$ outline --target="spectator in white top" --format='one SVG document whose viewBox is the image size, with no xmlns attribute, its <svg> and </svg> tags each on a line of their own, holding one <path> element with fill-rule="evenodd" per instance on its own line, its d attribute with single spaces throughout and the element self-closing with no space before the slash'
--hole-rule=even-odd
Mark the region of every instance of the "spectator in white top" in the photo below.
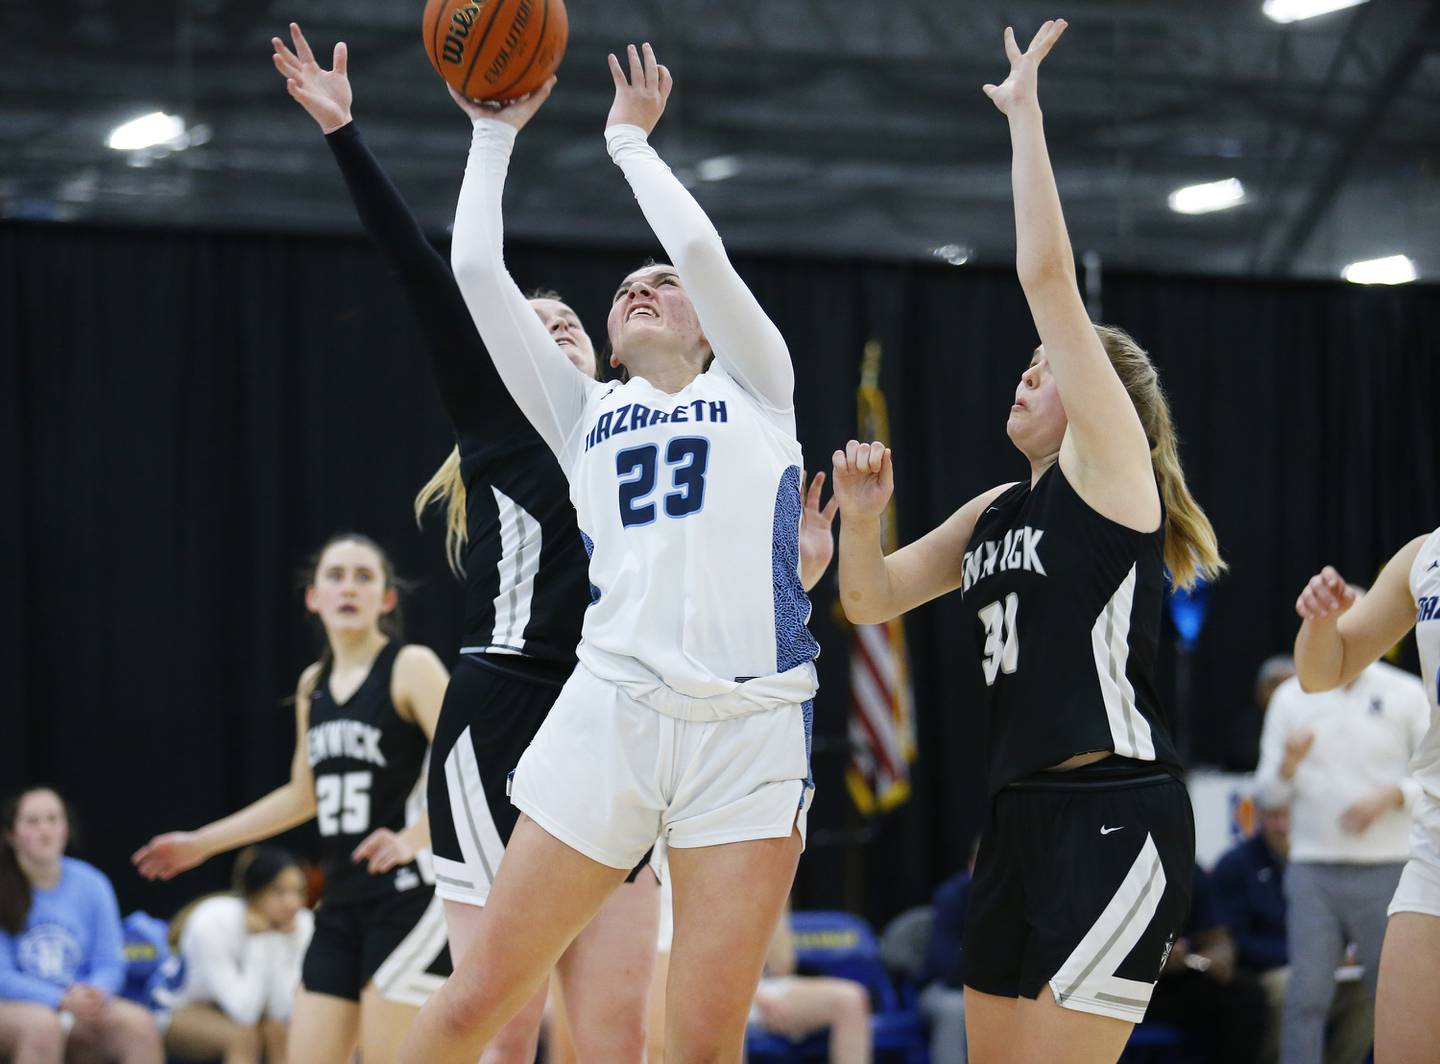
<svg viewBox="0 0 1440 1064">
<path fill-rule="evenodd" d="M 184 963 L 184 977 L 164 1043 L 169 1056 L 182 1061 L 210 1061 L 221 1057 L 226 1064 L 285 1064 L 286 1031 L 303 957 L 313 929 L 313 916 L 306 906 L 306 879 L 295 857 L 276 847 L 259 847 L 236 867 L 237 893 L 205 897 L 179 918 L 179 951 Z"/>
<path fill-rule="evenodd" d="M 1282 1017 L 1281 1064 L 1313 1064 L 1322 1057 L 1326 1019 L 1335 990 L 1334 972 L 1352 943 L 1373 1001 L 1388 907 L 1408 855 L 1409 811 L 1420 794 L 1418 784 L 1408 776 L 1408 764 L 1429 725 L 1429 705 L 1423 685 L 1415 676 L 1381 662 L 1368 667 L 1349 684 L 1324 693 L 1305 694 L 1296 678 L 1283 683 L 1274 694 L 1264 722 L 1256 789 L 1264 806 L 1291 805 L 1291 841 L 1284 889 L 1288 904 L 1287 931 L 1291 968 Z"/>
</svg>

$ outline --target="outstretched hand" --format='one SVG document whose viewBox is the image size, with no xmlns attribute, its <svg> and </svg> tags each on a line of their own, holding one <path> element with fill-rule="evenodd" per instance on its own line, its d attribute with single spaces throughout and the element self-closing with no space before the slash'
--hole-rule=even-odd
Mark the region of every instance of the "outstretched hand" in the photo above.
<svg viewBox="0 0 1440 1064">
<path fill-rule="evenodd" d="M 643 129 L 648 137 L 663 113 L 674 82 L 667 67 L 658 63 L 651 45 L 646 42 L 639 50 L 632 44 L 627 47 L 628 77 L 618 58 L 612 53 L 607 57 L 615 88 L 615 98 L 607 117 L 606 128 L 619 124 L 635 125 Z"/>
<path fill-rule="evenodd" d="M 549 97 L 558 79 L 552 75 L 541 87 L 533 92 L 509 101 L 476 101 L 463 96 L 453 88 L 449 87 L 450 96 L 459 107 L 473 120 L 481 118 L 493 118 L 513 126 L 517 131 L 524 128 Z"/>
<path fill-rule="evenodd" d="M 277 69 L 286 79 L 287 91 L 321 127 L 323 133 L 328 135 L 351 121 L 352 92 L 347 75 L 348 53 L 345 42 L 337 42 L 334 47 L 331 71 L 320 67 L 298 24 L 292 22 L 289 28 L 294 47 L 293 53 L 278 36 L 271 39 L 274 50 L 273 60 Z"/>
<path fill-rule="evenodd" d="M 1020 51 L 1012 28 L 1007 27 L 1004 32 L 1004 46 L 1011 68 L 1008 76 L 1000 85 L 986 84 L 982 89 L 1002 113 L 1009 115 L 1020 107 L 1037 104 L 1038 100 L 1037 75 L 1039 66 L 1067 28 L 1068 23 L 1063 18 L 1044 22 L 1024 53 Z"/>
<path fill-rule="evenodd" d="M 1329 618 L 1337 618 L 1353 605 L 1357 597 L 1354 591 L 1333 567 L 1327 566 L 1309 580 L 1297 599 L 1296 611 L 1303 621 L 1320 621 Z"/>
<path fill-rule="evenodd" d="M 804 506 L 802 511 L 799 538 L 802 583 L 807 591 L 818 583 L 833 558 L 835 545 L 832 525 L 839 506 L 838 496 L 833 495 L 823 509 L 820 504 L 822 489 L 827 475 L 823 472 L 817 472 L 804 491 Z M 805 478 L 802 472 L 802 485 Z"/>
<path fill-rule="evenodd" d="M 131 859 L 142 877 L 151 880 L 167 880 L 182 872 L 197 866 L 205 860 L 207 855 L 195 833 L 182 831 L 168 833 L 157 836 L 134 853 Z"/>
</svg>

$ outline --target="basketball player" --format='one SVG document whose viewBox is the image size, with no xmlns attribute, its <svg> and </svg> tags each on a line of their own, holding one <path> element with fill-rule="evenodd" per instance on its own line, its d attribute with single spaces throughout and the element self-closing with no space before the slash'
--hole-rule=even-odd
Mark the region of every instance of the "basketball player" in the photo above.
<svg viewBox="0 0 1440 1064">
<path fill-rule="evenodd" d="M 429 244 L 416 220 L 365 145 L 352 117 L 345 45 L 336 45 L 332 70 L 321 69 L 298 26 L 290 25 L 294 51 L 273 38 L 276 67 L 286 76 L 288 90 L 324 132 L 368 233 L 394 268 L 417 316 L 457 441 L 456 449 L 422 492 L 416 506 L 445 501 L 450 559 L 466 583 L 466 639 L 441 712 L 436 741 L 430 808 L 437 877 L 455 956 L 465 953 L 517 814 L 506 793 L 507 779 L 575 664 L 581 617 L 590 598 L 583 550 L 565 479 L 548 448 L 509 397 L 481 341 L 448 266 Z M 617 1061 L 642 1060 L 649 973 L 656 952 L 646 933 L 659 919 L 655 877 L 635 867 L 630 886 L 616 891 L 558 964 L 580 1058 Z M 572 309 L 556 298 L 532 298 L 528 302 L 577 371 L 595 377 L 593 344 Z M 817 474 L 808 493 L 801 550 L 808 587 L 820 578 L 833 553 L 834 499 L 822 510 L 818 503 L 824 474 Z M 533 1060 L 545 998 L 544 988 L 488 1047 L 486 1061 Z"/>
<path fill-rule="evenodd" d="M 808 753 L 816 646 L 805 626 L 809 608 L 800 579 L 801 466 L 793 403 L 794 375 L 784 341 L 730 264 L 713 226 L 645 140 L 662 114 L 672 81 L 648 46 L 628 49 L 629 74 L 610 56 L 615 92 L 606 141 L 674 265 L 646 265 L 621 282 L 608 319 L 613 365 L 625 369 L 626 383 L 600 383 L 575 374 L 504 268 L 501 243 L 501 194 L 514 136 L 546 99 L 554 81 L 525 101 L 492 112 L 462 101 L 475 122 L 472 146 L 456 218 L 452 262 L 460 288 L 506 385 L 567 474 L 590 561 L 591 592 L 576 669 L 515 771 L 511 798 L 523 813 L 491 891 L 475 949 L 421 1014 L 401 1055 L 410 1064 L 465 1064 L 541 984 L 544 973 L 659 835 L 667 840 L 676 906 L 665 1051 L 670 1060 L 736 1060 L 766 948 L 795 872 L 811 793 Z"/>
<path fill-rule="evenodd" d="M 445 259 L 432 248 L 415 218 L 366 146 L 352 117 L 346 46 L 336 44 L 332 70 L 321 70 L 298 25 L 290 24 L 294 50 L 273 38 L 274 59 L 291 95 L 321 127 L 368 233 L 396 273 L 415 313 L 457 446 L 421 494 L 416 508 L 442 501 L 447 511 L 447 553 L 465 583 L 465 633 L 436 732 L 429 800 L 438 894 L 443 900 L 453 954 L 457 959 L 468 952 L 493 878 L 518 816 L 506 793 L 509 774 L 539 728 L 573 666 L 583 612 L 589 600 L 585 555 L 564 477 L 545 444 L 510 398 L 477 332 Z M 655 874 L 635 864 L 628 887 L 617 891 L 558 966 L 582 1059 L 639 1063 L 643 1058 L 645 1012 L 660 898 Z M 530 311 L 566 356 L 575 376 L 595 377 L 594 347 L 575 313 L 558 298 L 529 299 Z M 544 1007 L 544 987 L 488 1048 L 486 1063 L 533 1061 Z"/>
<path fill-rule="evenodd" d="M 1029 481 L 995 487 L 969 501 L 932 533 L 887 557 L 881 553 L 879 518 L 893 491 L 892 458 L 886 446 L 853 442 L 834 454 L 834 487 L 841 506 L 841 595 L 848 617 L 856 623 L 880 623 L 958 588 L 973 639 L 972 666 L 987 753 L 991 805 L 977 860 L 964 944 L 965 1007 L 971 1060 L 981 1064 L 1010 1061 L 1114 1062 L 1144 1012 L 1164 959 L 1187 911 L 1194 856 L 1193 816 L 1153 679 L 1166 567 L 1178 587 L 1222 570 L 1211 525 L 1186 489 L 1167 404 L 1147 355 L 1123 331 L 1091 325 L 1080 296 L 1037 101 L 1036 70 L 1067 24 L 1046 21 L 1024 54 L 1005 30 L 1010 77 L 985 91 L 1010 121 L 1019 274 L 1041 341 L 1017 388 L 1006 432 L 1031 465 Z"/>
<path fill-rule="evenodd" d="M 1422 791 L 1412 811 L 1411 853 L 1389 908 L 1389 918 L 1380 963 L 1375 1029 L 1375 1064 L 1432 1064 L 1440 1060 L 1440 986 L 1435 977 L 1440 961 L 1440 707 L 1437 702 L 1440 667 L 1440 531 L 1410 541 L 1385 566 L 1370 592 L 1358 598 L 1333 567 L 1326 567 L 1309 581 L 1296 603 L 1303 622 L 1294 647 L 1298 678 L 1306 691 L 1326 691 L 1349 683 L 1414 627 L 1431 714 L 1429 729 L 1410 764 L 1411 776 Z"/>
<path fill-rule="evenodd" d="M 159 835 L 132 856 L 142 876 L 166 880 L 216 855 L 281 833 L 315 818 L 318 822 L 326 884 L 289 1025 L 289 1060 L 327 1064 L 347 1064 L 358 1046 L 369 1064 L 394 1061 L 399 1040 L 421 1004 L 450 971 L 443 917 L 424 850 L 429 834 L 423 810 L 423 770 L 448 678 L 443 666 L 428 647 L 401 644 L 394 570 L 381 548 L 366 537 L 348 533 L 332 537 L 319 554 L 304 596 L 307 609 L 319 619 L 326 636 L 321 658 L 303 671 L 296 692 L 296 745 L 289 782 L 236 813 L 198 829 Z"/>
</svg>

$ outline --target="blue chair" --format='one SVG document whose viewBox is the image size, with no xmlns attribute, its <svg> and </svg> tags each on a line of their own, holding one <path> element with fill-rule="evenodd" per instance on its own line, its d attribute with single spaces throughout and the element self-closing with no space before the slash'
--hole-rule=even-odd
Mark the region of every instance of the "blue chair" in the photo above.
<svg viewBox="0 0 1440 1064">
<path fill-rule="evenodd" d="M 842 911 L 798 911 L 791 914 L 797 963 L 801 969 L 860 983 L 869 993 L 872 1006 L 872 1042 L 876 1061 L 897 1061 L 903 1064 L 927 1064 L 929 1057 L 928 1040 L 923 1019 L 914 1008 L 904 1008 L 882 960 L 876 936 L 865 919 Z M 799 1060 L 825 1059 L 828 1049 L 828 1037 L 821 1035 L 793 1046 Z"/>
<path fill-rule="evenodd" d="M 1169 1064 L 1190 1059 L 1190 1055 L 1184 1052 L 1185 1041 L 1181 1031 L 1167 1024 L 1153 1021 L 1136 1024 L 1121 1059 L 1124 1064 L 1142 1064 L 1147 1061 L 1159 1064 Z"/>
</svg>

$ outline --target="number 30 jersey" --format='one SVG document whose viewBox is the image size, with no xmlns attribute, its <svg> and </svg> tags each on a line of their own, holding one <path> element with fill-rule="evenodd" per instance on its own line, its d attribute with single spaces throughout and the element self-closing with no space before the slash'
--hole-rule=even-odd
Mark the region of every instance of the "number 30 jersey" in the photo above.
<svg viewBox="0 0 1440 1064">
<path fill-rule="evenodd" d="M 1132 530 L 1097 513 L 1080 498 L 1056 462 L 1032 488 L 1028 480 L 1002 493 L 979 518 L 963 559 L 962 602 L 974 649 L 971 659 L 979 692 L 979 718 L 987 747 L 988 784 L 991 792 L 1084 752 L 1103 751 L 1180 769 L 1154 680 L 1164 589 L 1163 528 L 1149 534 Z"/>
<path fill-rule="evenodd" d="M 798 536 L 801 513 L 801 449 L 793 431 L 793 416 L 768 410 L 715 361 L 686 388 L 670 395 L 639 379 L 592 391 L 563 459 L 590 563 L 591 603 L 585 617 L 577 655 L 586 668 L 662 712 L 686 719 L 717 719 L 811 699 L 816 687 L 813 660 L 819 651 L 806 626 L 811 606 L 800 582 Z"/>
<path fill-rule="evenodd" d="M 428 743 L 420 727 L 399 717 L 391 698 L 392 672 L 401 645 L 392 640 L 380 650 L 360 687 L 341 704 L 331 694 L 329 666 L 321 670 L 311 694 L 306 748 L 314 781 L 320 849 L 325 876 L 324 897 L 331 902 L 364 900 L 407 890 L 433 879 L 426 858 L 380 875 L 370 875 L 365 864 L 352 861 L 351 852 L 373 831 L 384 826 L 398 833 L 413 823 L 423 810 L 424 776 Z"/>
</svg>

